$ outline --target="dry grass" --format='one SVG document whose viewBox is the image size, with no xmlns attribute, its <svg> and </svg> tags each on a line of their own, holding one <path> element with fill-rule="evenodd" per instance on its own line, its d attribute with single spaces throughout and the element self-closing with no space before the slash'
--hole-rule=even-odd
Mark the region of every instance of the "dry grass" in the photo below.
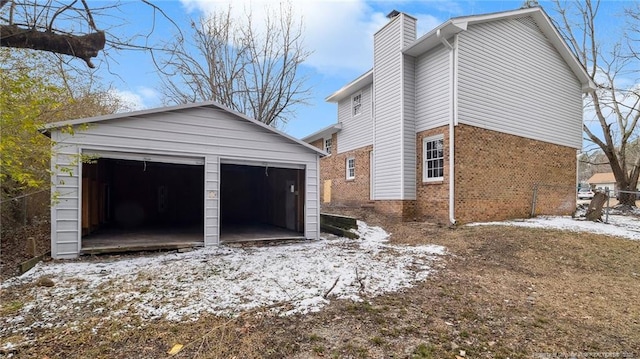
<svg viewBox="0 0 640 359">
<path fill-rule="evenodd" d="M 335 301 L 319 313 L 280 318 L 254 311 L 232 318 L 205 316 L 196 322 L 174 323 L 159 321 L 148 323 L 142 329 L 140 318 L 126 316 L 93 330 L 100 318 L 88 318 L 71 329 L 38 330 L 34 341 L 14 353 L 16 358 L 161 358 L 176 343 L 187 344 L 176 358 L 368 358 L 452 358 L 463 350 L 468 358 L 531 358 L 537 353 L 603 352 L 640 354 L 640 242 L 588 234 L 506 227 L 465 227 L 452 230 L 422 223 L 386 224 L 393 241 L 411 244 L 432 243 L 446 246 L 451 254 L 441 261 L 442 268 L 425 282 L 403 292 L 380 296 L 364 302 Z M 0 313 L 20 307 L 18 293 L 2 293 Z M 369 217 L 368 222 L 382 224 L 382 220 Z"/>
</svg>

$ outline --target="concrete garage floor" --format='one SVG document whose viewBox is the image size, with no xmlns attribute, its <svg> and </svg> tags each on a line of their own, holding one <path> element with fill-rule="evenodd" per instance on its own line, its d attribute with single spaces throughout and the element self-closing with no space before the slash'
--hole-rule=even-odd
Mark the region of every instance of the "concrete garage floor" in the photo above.
<svg viewBox="0 0 640 359">
<path fill-rule="evenodd" d="M 265 224 L 238 224 L 236 225 L 224 224 L 221 226 L 220 241 L 224 243 L 271 240 L 277 240 L 281 239 L 285 240 L 296 239 L 305 239 L 304 234 L 283 228 Z"/>
<path fill-rule="evenodd" d="M 131 231 L 119 230 L 105 230 L 86 236 L 82 238 L 82 254 L 95 254 L 125 252 L 165 250 L 199 247 L 204 246 L 202 228 L 161 229 L 151 228 L 142 230 Z M 304 234 L 274 226 L 262 224 L 244 224 L 240 225 L 223 225 L 221 230 L 220 239 L 221 243 L 229 243 L 255 241 L 278 240 L 304 239 Z"/>
<path fill-rule="evenodd" d="M 96 254 L 105 253 L 128 252 L 148 250 L 177 249 L 204 246 L 202 228 L 170 229 L 172 230 L 152 228 L 149 229 L 132 231 L 120 230 L 104 230 L 97 233 L 86 236 L 82 238 L 82 254 Z"/>
</svg>

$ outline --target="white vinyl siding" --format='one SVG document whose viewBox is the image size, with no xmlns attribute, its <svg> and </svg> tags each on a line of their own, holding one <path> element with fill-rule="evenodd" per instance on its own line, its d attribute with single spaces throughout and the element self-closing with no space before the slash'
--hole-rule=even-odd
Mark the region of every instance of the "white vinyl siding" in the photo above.
<svg viewBox="0 0 640 359">
<path fill-rule="evenodd" d="M 51 247 L 52 253 L 60 253 L 61 257 L 74 258 L 79 251 L 79 243 L 77 239 L 81 224 L 79 220 L 80 202 L 81 195 L 80 191 L 79 170 L 77 163 L 79 157 L 76 146 L 66 147 L 61 147 L 52 157 L 51 163 L 52 179 L 52 185 L 51 194 L 57 196 L 56 204 L 54 208 L 52 205 L 51 218 Z M 50 136 L 54 142 L 62 139 L 59 133 L 55 132 Z M 64 172 L 60 171 L 62 167 L 66 170 Z"/>
<path fill-rule="evenodd" d="M 60 130 L 52 130 L 52 140 L 59 142 L 55 149 L 58 153 L 52 157 L 53 183 L 52 191 L 59 194 L 60 202 L 52 207 L 52 255 L 56 258 L 75 258 L 80 252 L 80 226 L 79 222 L 81 190 L 79 179 L 81 167 L 77 162 L 77 155 L 83 151 L 107 151 L 191 158 L 198 157 L 204 159 L 205 181 L 205 229 L 204 236 L 205 246 L 219 243 L 219 231 L 218 224 L 219 158 L 235 159 L 262 163 L 292 165 L 306 169 L 305 224 L 305 238 L 318 239 L 319 232 L 318 209 L 313 207 L 319 205 L 318 176 L 318 154 L 276 133 L 222 110 L 209 108 L 196 107 L 188 109 L 144 115 L 131 118 L 113 119 L 90 124 L 86 130 L 77 130 L 74 136 L 60 134 Z M 63 165 L 72 169 L 72 176 L 61 172 L 56 168 Z M 63 222 L 75 220 L 75 227 Z"/>
<path fill-rule="evenodd" d="M 205 204 L 204 208 L 205 212 L 205 217 L 204 240 L 205 246 L 216 245 L 219 241 L 219 223 L 217 219 L 219 218 L 219 201 L 217 200 L 219 197 L 218 193 L 219 185 L 219 157 L 214 155 L 210 155 L 205 157 Z"/>
<path fill-rule="evenodd" d="M 372 144 L 372 133 L 373 129 L 372 118 L 372 86 L 368 85 L 357 92 L 361 94 L 361 113 L 357 116 L 351 116 L 351 101 L 352 95 L 339 102 L 338 107 L 338 122 L 342 125 L 342 129 L 338 132 L 337 137 L 336 149 L 337 153 L 342 153 L 364 147 Z"/>
<path fill-rule="evenodd" d="M 449 124 L 451 114 L 450 109 L 451 99 L 450 94 L 451 78 L 449 69 L 450 65 L 449 51 L 442 44 L 416 59 L 416 85 L 415 96 L 416 108 L 415 113 L 416 131 L 419 132 Z"/>
<path fill-rule="evenodd" d="M 402 113 L 402 65 L 401 16 L 398 16 L 374 36 L 374 111 L 375 115 L 374 158 L 376 172 L 374 178 L 374 196 L 375 200 L 394 199 L 401 199 L 402 185 L 402 160 L 403 156 L 402 141 L 403 131 L 401 119 Z"/>
<path fill-rule="evenodd" d="M 415 58 L 408 56 L 403 56 L 403 96 L 404 100 L 403 107 L 403 160 L 403 199 L 416 199 L 416 137 L 415 114 Z"/>
<path fill-rule="evenodd" d="M 402 39 L 403 43 L 402 46 L 403 48 L 413 44 L 416 39 L 417 28 L 417 24 L 416 19 L 406 14 L 401 14 L 403 22 L 402 26 L 403 30 Z"/>
<path fill-rule="evenodd" d="M 524 17 L 472 25 L 459 35 L 458 92 L 459 105 L 458 118 L 460 123 L 580 149 L 582 145 L 582 98 L 580 82 L 530 17 Z"/>
<path fill-rule="evenodd" d="M 423 170 L 423 182 L 427 182 L 442 181 L 444 177 L 444 143 L 442 134 L 437 136 L 428 137 L 423 140 L 423 151 L 422 156 L 423 162 L 422 166 Z"/>
<path fill-rule="evenodd" d="M 415 199 L 415 130 L 413 100 L 415 91 L 413 58 L 404 58 L 401 49 L 415 41 L 416 22 L 414 18 L 401 13 L 374 35 L 374 67 L 373 71 L 374 91 L 374 162 L 373 167 L 376 171 L 373 177 L 374 199 L 381 200 Z"/>
</svg>

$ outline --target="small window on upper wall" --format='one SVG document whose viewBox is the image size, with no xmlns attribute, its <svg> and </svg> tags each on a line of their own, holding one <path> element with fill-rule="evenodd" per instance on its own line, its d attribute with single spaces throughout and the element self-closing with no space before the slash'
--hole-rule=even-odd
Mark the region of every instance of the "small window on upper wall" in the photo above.
<svg viewBox="0 0 640 359">
<path fill-rule="evenodd" d="M 356 116 L 360 114 L 362 110 L 362 97 L 361 93 L 357 93 L 359 94 L 353 96 L 352 99 L 353 116 Z"/>
<path fill-rule="evenodd" d="M 355 177 L 355 158 L 348 158 L 346 161 L 346 179 L 349 180 L 354 179 Z"/>
<path fill-rule="evenodd" d="M 329 154 L 331 154 L 332 142 L 332 138 L 329 138 L 324 140 L 324 150 Z"/>
<path fill-rule="evenodd" d="M 443 135 L 424 138 L 423 143 L 423 182 L 441 181 L 443 180 L 444 166 L 444 146 Z"/>
</svg>

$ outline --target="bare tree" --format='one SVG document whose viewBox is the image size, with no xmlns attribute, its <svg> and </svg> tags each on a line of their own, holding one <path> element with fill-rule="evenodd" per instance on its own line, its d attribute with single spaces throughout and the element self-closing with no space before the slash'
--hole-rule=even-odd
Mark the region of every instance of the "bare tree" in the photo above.
<svg viewBox="0 0 640 359">
<path fill-rule="evenodd" d="M 617 182 L 618 189 L 635 191 L 640 173 L 640 157 L 630 158 L 628 147 L 638 139 L 637 123 L 640 118 L 640 92 L 637 82 L 630 84 L 622 79 L 633 74 L 638 65 L 638 59 L 631 56 L 622 38 L 608 46 L 606 41 L 601 41 L 600 36 L 605 36 L 597 31 L 597 19 L 600 1 L 585 0 L 568 3 L 556 0 L 558 16 L 556 25 L 567 42 L 573 53 L 585 68 L 597 87 L 595 91 L 589 93 L 585 102 L 586 113 L 593 113 L 593 120 L 586 120 L 583 126 L 586 140 L 594 144 L 596 148 L 602 151 L 606 157 Z M 635 195 L 620 193 L 620 203 L 635 207 Z"/>
<path fill-rule="evenodd" d="M 108 45 L 115 49 L 132 49 L 153 50 L 146 43 L 136 44 L 133 38 L 123 39 L 117 36 L 110 36 L 107 30 L 99 28 L 95 20 L 96 16 L 104 15 L 113 18 L 122 5 L 119 1 L 108 2 L 103 6 L 90 6 L 86 0 L 0 0 L 0 47 L 19 48 L 46 51 L 61 55 L 67 55 L 84 60 L 91 69 L 95 67 L 92 61 Z M 172 23 L 178 29 L 180 28 L 157 6 L 146 0 L 141 1 L 152 9 L 154 18 L 149 21 L 154 24 L 157 12 Z"/>
<path fill-rule="evenodd" d="M 627 39 L 626 43 L 630 54 L 633 57 L 637 60 L 640 60 L 640 1 L 637 0 L 632 3 L 626 8 L 625 12 L 628 17 L 627 31 L 626 33 Z"/>
<path fill-rule="evenodd" d="M 163 93 L 167 102 L 181 103 L 213 100 L 267 124 L 275 126 L 287 122 L 294 106 L 305 102 L 310 90 L 305 87 L 305 78 L 299 74 L 299 67 L 310 54 L 303 47 L 301 22 L 295 21 L 290 5 L 280 5 L 278 9 L 267 8 L 263 25 L 258 26 L 249 10 L 240 19 L 232 17 L 232 7 L 217 11 L 209 16 L 191 23 L 192 37 L 189 41 L 180 36 L 168 44 L 164 50 L 172 55 L 158 61 L 158 68 L 162 74 Z"/>
</svg>

